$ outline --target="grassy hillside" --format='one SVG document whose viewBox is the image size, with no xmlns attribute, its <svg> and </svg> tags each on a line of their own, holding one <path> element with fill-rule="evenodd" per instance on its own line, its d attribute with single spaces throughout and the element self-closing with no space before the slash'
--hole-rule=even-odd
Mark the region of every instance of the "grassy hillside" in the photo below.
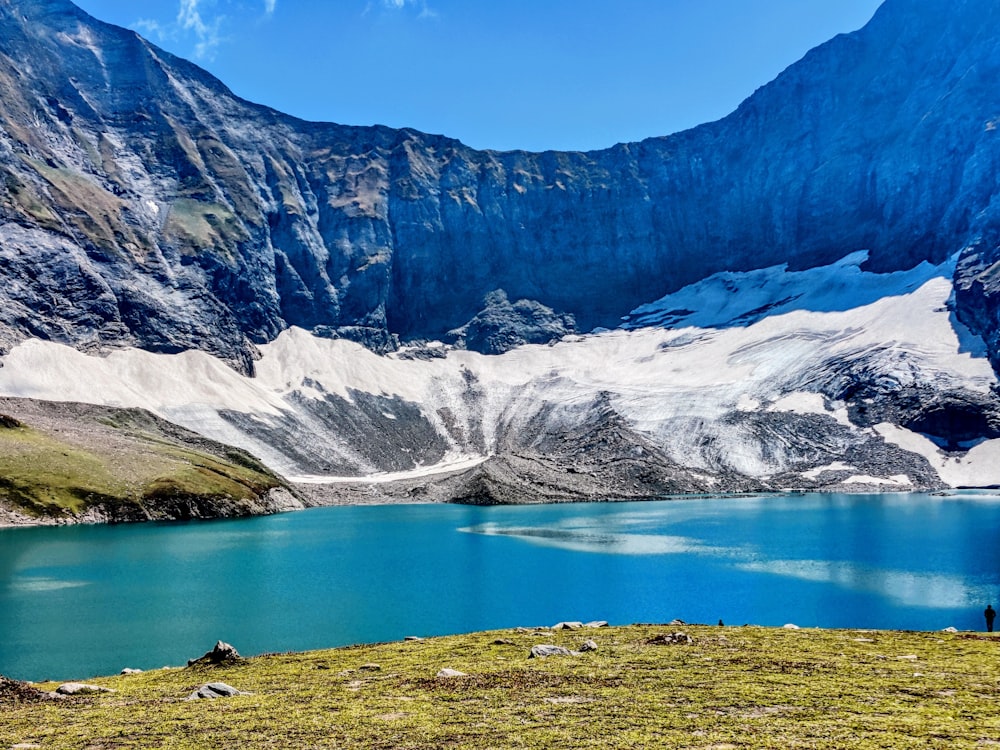
<svg viewBox="0 0 1000 750">
<path fill-rule="evenodd" d="M 280 479 L 249 454 L 208 440 L 139 409 L 118 409 L 88 405 L 1 398 L 0 403 L 0 508 L 28 518 L 72 520 L 83 515 L 91 520 L 119 521 L 219 516 L 266 512 L 269 491 L 285 486 Z"/>
<path fill-rule="evenodd" d="M 47 748 L 476 748 L 838 748 L 976 748 L 1000 745 L 1000 641 L 966 634 L 659 626 L 651 625 L 552 633 L 505 631 L 296 654 L 267 655 L 224 667 L 196 667 L 93 680 L 118 692 L 98 696 L 24 703 L 10 698 L 0 709 L 0 747 L 36 745 Z M 573 656 L 527 659 L 531 645 L 550 642 L 576 650 L 587 637 L 595 640 L 598 650 Z M 210 701 L 183 701 L 199 685 L 218 680 L 252 694 Z M 682 629 L 694 639 L 690 645 L 656 645 L 656 637 Z M 461 677 L 437 677 L 443 667 L 467 673 Z"/>
</svg>

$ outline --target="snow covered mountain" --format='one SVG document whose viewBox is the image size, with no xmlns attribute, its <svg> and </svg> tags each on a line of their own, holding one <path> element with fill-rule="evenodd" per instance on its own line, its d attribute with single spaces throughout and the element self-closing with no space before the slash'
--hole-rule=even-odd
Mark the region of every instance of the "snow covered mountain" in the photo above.
<svg viewBox="0 0 1000 750">
<path fill-rule="evenodd" d="M 1000 231 L 1000 6 L 992 0 L 888 0 L 864 29 L 820 46 L 722 120 L 686 132 L 590 153 L 477 152 L 452 139 L 406 130 L 307 123 L 239 99 L 208 74 L 125 30 L 93 20 L 67 0 L 0 0 L 0 335 L 0 394 L 146 408 L 209 437 L 246 448 L 289 477 L 380 478 L 363 491 L 493 502 L 780 488 L 923 488 L 1000 483 Z"/>
</svg>

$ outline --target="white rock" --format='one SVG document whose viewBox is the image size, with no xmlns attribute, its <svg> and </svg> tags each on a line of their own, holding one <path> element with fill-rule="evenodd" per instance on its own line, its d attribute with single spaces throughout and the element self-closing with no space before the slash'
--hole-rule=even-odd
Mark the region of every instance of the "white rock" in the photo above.
<svg viewBox="0 0 1000 750">
<path fill-rule="evenodd" d="M 56 693 L 62 695 L 87 695 L 101 693 L 112 693 L 116 691 L 105 687 L 89 684 L 74 682 L 61 684 L 56 690 Z"/>
<path fill-rule="evenodd" d="M 214 699 L 224 697 L 230 697 L 249 694 L 232 687 L 225 683 L 218 682 L 204 684 L 185 699 L 189 701 L 201 699 Z"/>
</svg>

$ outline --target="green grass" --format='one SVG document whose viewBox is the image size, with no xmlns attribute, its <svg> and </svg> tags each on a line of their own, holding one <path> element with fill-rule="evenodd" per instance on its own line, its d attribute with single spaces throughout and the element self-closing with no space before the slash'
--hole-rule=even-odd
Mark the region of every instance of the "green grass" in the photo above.
<svg viewBox="0 0 1000 750">
<path fill-rule="evenodd" d="M 67 419 L 63 430 L 43 429 L 24 424 L 13 427 L 0 427 L 0 500 L 32 516 L 54 516 L 77 515 L 94 506 L 119 509 L 130 505 L 145 508 L 155 516 L 158 505 L 180 498 L 217 498 L 228 503 L 250 502 L 272 488 L 282 485 L 281 480 L 252 458 L 231 448 L 225 457 L 185 444 L 182 439 L 155 434 L 155 425 L 145 432 L 128 412 L 92 421 Z"/>
<path fill-rule="evenodd" d="M 505 631 L 305 653 L 263 656 L 229 667 L 167 670 L 93 680 L 118 692 L 66 701 L 3 706 L 0 710 L 0 747 L 29 742 L 48 748 L 476 748 L 971 748 L 1000 744 L 1000 642 L 952 634 L 746 628 L 683 627 L 696 641 L 690 645 L 649 645 L 651 637 L 676 629 L 668 626 L 632 626 L 539 635 Z M 555 643 L 575 648 L 588 636 L 598 641 L 598 651 L 573 657 L 526 658 L 531 644 Z M 207 681 L 222 681 L 253 695 L 210 701 L 183 702 L 182 698 Z M 466 678 L 436 678 L 444 666 L 467 672 Z M 377 671 L 360 669 L 371 662 L 380 665 Z"/>
<path fill-rule="evenodd" d="M 246 240 L 246 234 L 235 214 L 226 206 L 216 203 L 209 203 L 186 198 L 178 198 L 171 205 L 166 225 L 167 236 L 183 239 L 194 252 L 206 247 L 229 251 L 235 243 Z"/>
<path fill-rule="evenodd" d="M 102 457 L 29 427 L 0 430 L 0 491 L 6 491 L 20 507 L 42 514 L 67 510 L 74 513 L 82 512 L 87 504 L 86 498 L 125 497 L 129 494 L 129 482 L 109 471 L 107 460 Z"/>
</svg>

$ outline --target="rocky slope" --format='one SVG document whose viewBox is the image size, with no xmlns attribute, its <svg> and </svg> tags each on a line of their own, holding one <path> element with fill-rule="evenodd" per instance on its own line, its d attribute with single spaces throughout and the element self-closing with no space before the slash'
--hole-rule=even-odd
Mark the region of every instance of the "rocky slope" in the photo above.
<svg viewBox="0 0 1000 750">
<path fill-rule="evenodd" d="M 288 485 L 245 452 L 212 441 L 137 409 L 117 409 L 84 404 L 43 402 L 26 399 L 0 398 L 0 525 L 15 524 L 168 520 L 253 515 L 304 507 Z"/>
<path fill-rule="evenodd" d="M 477 152 L 451 139 L 411 131 L 302 122 L 237 98 L 208 74 L 127 31 L 93 20 L 66 0 L 0 0 L 0 395 L 146 409 L 190 430 L 250 452 L 274 470 L 310 486 L 310 502 L 378 497 L 494 503 L 785 489 L 868 490 L 1000 485 L 1000 203 L 995 199 L 1000 171 L 1000 7 L 991 0 L 888 0 L 864 29 L 821 45 L 723 120 L 682 133 L 590 153 Z"/>
<path fill-rule="evenodd" d="M 999 99 L 992 83 L 1000 72 L 1000 8 L 991 0 L 889 0 L 864 30 L 837 38 L 810 53 L 723 120 L 675 135 L 588 153 L 476 152 L 451 139 L 410 131 L 301 122 L 239 99 L 205 72 L 127 31 L 91 19 L 67 0 L 0 0 L 0 228 L 3 277 L 0 328 L 6 347 L 31 335 L 89 349 L 134 345 L 163 353 L 198 348 L 221 355 L 244 372 L 251 372 L 255 348 L 291 325 L 359 341 L 377 351 L 392 350 L 398 338 L 442 338 L 470 323 L 481 335 L 456 337 L 485 351 L 558 334 L 571 315 L 580 330 L 612 325 L 635 307 L 721 270 L 750 270 L 785 261 L 801 269 L 834 261 L 850 251 L 868 249 L 873 270 L 898 270 L 965 251 L 957 285 L 957 313 L 998 352 L 995 296 Z M 504 316 L 483 300 L 497 289 L 522 306 Z"/>
<path fill-rule="evenodd" d="M 52 342 L 25 341 L 2 359 L 0 393 L 146 408 L 194 431 L 247 450 L 291 480 L 310 485 L 310 503 L 378 499 L 447 500 L 481 503 L 653 497 L 666 494 L 798 489 L 872 491 L 1000 485 L 1000 391 L 981 342 L 956 321 L 947 303 L 952 291 L 953 262 L 884 274 L 863 271 L 864 253 L 829 266 L 794 272 L 782 266 L 746 273 L 723 272 L 634 311 L 635 320 L 678 318 L 676 330 L 651 326 L 567 338 L 553 345 L 524 345 L 499 356 L 427 346 L 379 356 L 351 342 L 326 340 L 295 327 L 262 347 L 255 378 L 244 376 L 206 353 L 156 354 L 134 349 L 99 358 Z"/>
</svg>

